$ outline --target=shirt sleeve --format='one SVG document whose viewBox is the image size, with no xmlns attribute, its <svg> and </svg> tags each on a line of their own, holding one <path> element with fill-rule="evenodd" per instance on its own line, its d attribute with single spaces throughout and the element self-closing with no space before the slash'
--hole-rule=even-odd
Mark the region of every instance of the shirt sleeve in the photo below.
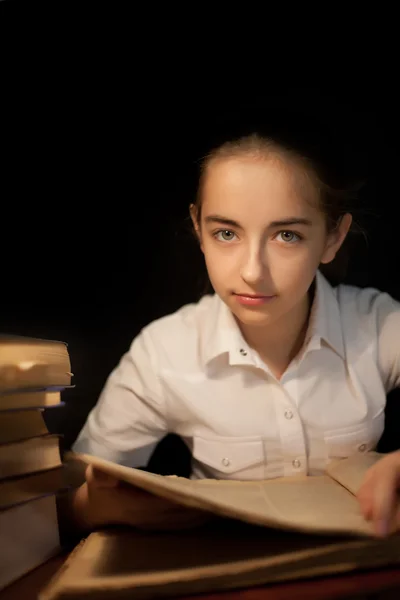
<svg viewBox="0 0 400 600">
<path fill-rule="evenodd" d="M 378 352 L 379 366 L 382 376 L 385 389 L 387 393 L 395 388 L 400 387 L 400 303 L 386 293 L 379 293 L 375 299 L 377 323 L 378 347 Z"/>
<path fill-rule="evenodd" d="M 96 404 L 89 414 L 85 423 L 72 448 L 73 451 L 94 455 L 117 463 L 135 467 L 142 467 L 146 465 L 156 445 L 167 433 L 165 413 L 165 404 L 160 381 L 156 350 L 148 332 L 145 328 L 132 343 L 130 348 L 110 375 Z"/>
</svg>

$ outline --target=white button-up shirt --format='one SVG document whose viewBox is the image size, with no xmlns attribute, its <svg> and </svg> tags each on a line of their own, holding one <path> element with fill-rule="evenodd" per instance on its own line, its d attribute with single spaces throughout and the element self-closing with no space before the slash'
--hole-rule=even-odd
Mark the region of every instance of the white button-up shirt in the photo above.
<svg viewBox="0 0 400 600">
<path fill-rule="evenodd" d="M 319 271 L 316 278 L 316 290 L 303 352 L 290 364 L 279 382 L 256 352 L 247 345 L 232 314 L 217 295 L 204 297 L 196 304 L 187 305 L 173 314 L 155 321 L 142 330 L 109 378 L 97 404 L 90 414 L 72 449 L 133 466 L 145 466 L 157 442 L 169 432 L 179 434 L 190 448 L 193 458 L 193 478 L 262 479 L 301 474 L 320 474 L 330 460 L 374 449 L 383 431 L 386 394 L 400 383 L 400 304 L 388 295 L 371 288 L 365 289 L 342 285 L 333 289 Z"/>
</svg>

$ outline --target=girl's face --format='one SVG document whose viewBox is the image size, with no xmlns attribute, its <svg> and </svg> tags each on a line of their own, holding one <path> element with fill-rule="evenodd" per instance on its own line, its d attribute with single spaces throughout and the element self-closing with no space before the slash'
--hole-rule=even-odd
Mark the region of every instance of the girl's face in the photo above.
<svg viewBox="0 0 400 600">
<path fill-rule="evenodd" d="M 345 238 L 351 223 L 351 215 L 345 215 L 336 231 L 328 236 L 325 216 L 319 207 L 315 186 L 297 167 L 286 165 L 278 157 L 266 158 L 245 155 L 238 157 L 216 159 L 208 165 L 203 190 L 200 223 L 195 222 L 211 283 L 215 291 L 228 306 L 236 317 L 243 325 L 256 326 L 270 325 L 294 310 L 305 298 L 320 264 L 332 261 Z"/>
</svg>

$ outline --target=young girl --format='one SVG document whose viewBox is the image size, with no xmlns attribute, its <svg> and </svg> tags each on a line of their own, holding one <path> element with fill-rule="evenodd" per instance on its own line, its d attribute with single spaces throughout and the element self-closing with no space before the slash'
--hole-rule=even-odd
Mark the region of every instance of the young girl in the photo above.
<svg viewBox="0 0 400 600">
<path fill-rule="evenodd" d="M 330 460 L 374 449 L 383 431 L 386 394 L 400 383 L 400 305 L 384 292 L 341 285 L 333 289 L 320 270 L 334 260 L 352 225 L 352 216 L 346 207 L 347 193 L 332 187 L 329 173 L 308 153 L 302 155 L 297 146 L 277 137 L 251 133 L 218 145 L 203 161 L 198 196 L 189 210 L 215 294 L 206 297 L 148 325 L 136 338 L 108 380 L 98 402 L 90 414 L 72 450 L 96 455 L 135 467 L 145 466 L 156 444 L 170 431 L 180 435 L 193 455 L 193 477 L 247 480 L 321 474 Z M 173 526 L 184 525 L 192 512 L 128 488 L 88 467 L 85 482 L 74 495 L 73 510 L 79 524 L 87 528 L 107 523 L 127 523 L 139 526 L 156 526 L 167 521 Z M 373 520 L 378 533 L 384 535 L 398 526 L 396 492 L 400 474 L 400 451 L 388 455 L 369 471 L 358 495 L 365 518 Z"/>
</svg>

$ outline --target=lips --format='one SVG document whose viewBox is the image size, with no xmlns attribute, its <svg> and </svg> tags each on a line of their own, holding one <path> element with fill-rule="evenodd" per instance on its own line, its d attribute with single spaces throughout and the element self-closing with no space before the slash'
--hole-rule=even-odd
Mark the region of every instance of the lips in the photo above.
<svg viewBox="0 0 400 600">
<path fill-rule="evenodd" d="M 240 293 L 234 293 L 234 295 L 242 297 L 256 299 L 271 298 L 272 296 L 273 295 L 259 294 Z"/>
<path fill-rule="evenodd" d="M 271 296 L 255 294 L 242 294 L 234 293 L 234 297 L 238 303 L 245 306 L 254 307 L 265 305 L 274 300 L 276 296 Z"/>
</svg>

